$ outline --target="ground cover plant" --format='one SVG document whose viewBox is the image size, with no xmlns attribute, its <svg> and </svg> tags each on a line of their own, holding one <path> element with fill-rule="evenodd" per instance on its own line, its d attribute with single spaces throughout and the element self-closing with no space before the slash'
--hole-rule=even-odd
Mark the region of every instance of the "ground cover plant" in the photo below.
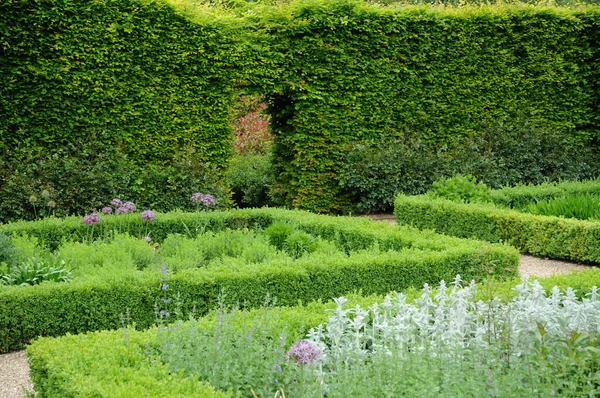
<svg viewBox="0 0 600 398">
<path fill-rule="evenodd" d="M 180 212 L 162 213 L 125 211 L 134 204 L 115 200 L 114 206 L 82 218 L 46 219 L 36 222 L 20 222 L 3 225 L 0 228 L 18 250 L 3 269 L 19 265 L 33 257 L 63 265 L 72 278 L 71 282 L 45 282 L 31 286 L 0 286 L 0 303 L 5 310 L 0 315 L 0 350 L 13 350 L 37 335 L 58 335 L 119 327 L 121 315 L 129 311 L 129 316 L 141 329 L 150 326 L 155 318 L 154 304 L 156 292 L 178 292 L 178 309 L 184 314 L 204 314 L 216 301 L 222 290 L 227 291 L 227 303 L 243 303 L 250 308 L 260 305 L 268 293 L 278 297 L 280 305 L 294 305 L 300 300 L 307 301 L 336 296 L 360 289 L 366 294 L 380 293 L 439 281 L 458 273 L 480 280 L 490 275 L 509 277 L 516 275 L 518 253 L 509 247 L 447 237 L 417 230 L 373 223 L 366 219 L 319 216 L 304 212 L 275 209 L 257 209 L 188 213 Z M 214 204 L 214 197 L 199 193 L 193 196 L 202 209 Z M 157 311 L 173 312 L 158 305 Z"/>
<path fill-rule="evenodd" d="M 222 307 L 205 317 L 139 332 L 126 327 L 118 331 L 37 340 L 27 349 L 36 390 L 47 396 L 77 396 L 81 394 L 105 396 L 125 396 L 124 379 L 134 386 L 128 396 L 142 396 L 150 386 L 163 396 L 177 396 L 181 389 L 189 389 L 191 396 L 235 396 L 262 397 L 269 396 L 327 397 L 407 395 L 470 396 L 492 395 L 501 397 L 534 395 L 593 396 L 598 387 L 599 325 L 600 306 L 597 287 L 576 292 L 572 289 L 549 288 L 553 280 L 512 282 L 510 295 L 486 290 L 490 285 L 463 284 L 459 276 L 451 284 L 441 283 L 434 289 L 426 285 L 423 290 L 379 296 L 352 296 L 324 304 L 316 303 L 294 307 L 268 307 L 247 311 Z M 583 271 L 582 278 L 598 280 L 598 274 Z M 145 374 L 153 376 L 143 383 L 139 382 Z"/>
<path fill-rule="evenodd" d="M 490 190 L 472 180 L 458 177 L 441 181 L 437 187 L 425 195 L 412 196 L 398 195 L 395 201 L 395 213 L 400 223 L 431 229 L 450 235 L 511 244 L 523 252 L 546 257 L 596 263 L 600 263 L 600 223 L 594 219 L 582 220 L 567 217 L 571 215 L 588 216 L 594 212 L 594 199 L 600 191 L 600 184 L 597 180 L 584 182 L 569 182 L 554 184 L 544 184 L 537 186 L 521 186 L 496 190 Z M 582 205 L 582 201 L 586 201 L 589 206 L 586 210 Z M 551 215 L 551 209 L 563 214 Z M 548 215 L 542 215 L 544 211 L 548 211 Z M 568 204 L 574 208 L 568 209 Z"/>
<path fill-rule="evenodd" d="M 533 214 L 571 218 L 583 220 L 600 220 L 600 195 L 585 194 L 581 195 L 571 195 L 549 200 L 540 201 L 535 203 L 531 203 L 527 206 L 521 209 L 522 211 Z"/>
</svg>

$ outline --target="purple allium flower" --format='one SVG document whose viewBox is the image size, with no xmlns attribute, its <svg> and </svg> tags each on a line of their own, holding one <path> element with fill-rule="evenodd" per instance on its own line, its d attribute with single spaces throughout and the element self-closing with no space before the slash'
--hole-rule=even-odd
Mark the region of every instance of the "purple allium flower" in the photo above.
<svg viewBox="0 0 600 398">
<path fill-rule="evenodd" d="M 107 206 L 102 208 L 102 212 L 106 214 L 111 214 L 113 211 L 114 210 L 110 207 Z"/>
<path fill-rule="evenodd" d="M 192 196 L 192 201 L 195 203 L 201 203 L 206 206 L 209 207 L 214 206 L 216 203 L 216 199 L 213 195 L 209 194 L 195 193 Z"/>
<path fill-rule="evenodd" d="M 317 346 L 311 342 L 306 340 L 301 340 L 292 346 L 289 350 L 286 355 L 286 360 L 294 359 L 297 365 L 305 365 L 310 364 L 321 359 L 321 354 Z"/>
<path fill-rule="evenodd" d="M 128 213 L 129 211 L 128 209 L 122 206 L 120 207 L 118 207 L 116 211 L 116 214 L 119 215 Z"/>
<path fill-rule="evenodd" d="M 123 207 L 132 212 L 138 211 L 136 205 L 132 202 L 128 201 L 123 204 Z"/>
<path fill-rule="evenodd" d="M 49 202 L 48 200 L 47 207 L 52 208 L 52 209 L 56 207 L 56 202 L 52 200 L 50 200 Z"/>
<path fill-rule="evenodd" d="M 124 204 L 123 203 L 120 199 L 116 198 L 111 201 L 111 204 L 116 207 L 120 207 Z"/>
<path fill-rule="evenodd" d="M 145 236 L 143 239 L 149 243 L 152 243 L 152 238 L 149 236 Z"/>
<path fill-rule="evenodd" d="M 88 215 L 83 218 L 83 222 L 88 225 L 92 225 L 97 224 L 101 222 L 101 216 L 98 214 L 94 212 Z"/>
<path fill-rule="evenodd" d="M 144 210 L 141 214 L 141 216 L 142 220 L 147 221 L 154 221 L 156 217 L 155 213 L 151 210 Z"/>
</svg>

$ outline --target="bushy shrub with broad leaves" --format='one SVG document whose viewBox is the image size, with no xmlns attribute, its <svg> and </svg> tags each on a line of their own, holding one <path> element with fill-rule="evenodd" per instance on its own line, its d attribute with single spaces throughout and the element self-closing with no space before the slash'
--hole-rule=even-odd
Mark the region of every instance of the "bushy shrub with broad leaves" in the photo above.
<svg viewBox="0 0 600 398">
<path fill-rule="evenodd" d="M 380 143 L 363 142 L 350 147 L 337 177 L 342 193 L 352 204 L 347 210 L 366 212 L 389 211 L 393 206 L 393 199 L 399 193 L 410 195 L 423 194 L 430 189 L 434 181 L 458 174 L 474 176 L 477 180 L 491 188 L 498 188 L 520 184 L 538 184 L 547 181 L 595 179 L 600 173 L 600 154 L 591 147 L 584 147 L 574 143 L 572 138 L 560 131 L 548 129 L 543 122 L 518 118 L 514 120 L 506 119 L 487 123 L 478 136 L 457 138 L 454 142 L 440 146 L 423 141 L 417 133 L 405 133 L 401 138 Z"/>
<path fill-rule="evenodd" d="M 274 184 L 271 166 L 271 156 L 268 154 L 247 153 L 246 155 L 236 155 L 231 159 L 227 173 L 227 178 L 233 193 L 233 198 L 236 204 L 240 207 L 261 207 L 274 204 L 271 195 L 271 189 Z"/>
<path fill-rule="evenodd" d="M 464 176 L 458 175 L 451 178 L 443 178 L 436 181 L 432 184 L 432 188 L 428 192 L 429 195 L 435 198 L 443 198 L 459 202 L 464 202 L 468 203 L 473 202 L 487 202 L 491 201 L 491 189 L 482 183 L 477 183 L 475 177 L 471 176 Z"/>
<path fill-rule="evenodd" d="M 0 282 L 5 285 L 12 285 L 27 286 L 36 285 L 46 281 L 61 282 L 68 282 L 72 280 L 71 272 L 67 268 L 65 260 L 56 260 L 50 261 L 43 259 L 32 258 L 27 261 L 19 264 L 14 265 L 7 269 L 0 277 Z"/>
<path fill-rule="evenodd" d="M 92 135 L 89 142 L 73 140 L 69 145 L 50 153 L 24 147 L 14 149 L 12 156 L 16 161 L 0 157 L 0 222 L 7 222 L 19 219 L 30 220 L 44 216 L 84 215 L 94 210 L 100 210 L 115 197 L 124 197 L 136 202 L 139 207 L 150 208 L 160 211 L 169 211 L 177 208 L 189 210 L 195 210 L 195 204 L 190 202 L 190 195 L 199 190 L 212 193 L 217 199 L 217 208 L 230 207 L 230 193 L 222 178 L 222 172 L 213 165 L 199 161 L 193 153 L 180 154 L 167 163 L 154 162 L 136 166 L 120 149 L 119 145 L 105 146 Z M 46 191 L 50 192 L 50 198 L 44 198 L 40 193 Z"/>
</svg>

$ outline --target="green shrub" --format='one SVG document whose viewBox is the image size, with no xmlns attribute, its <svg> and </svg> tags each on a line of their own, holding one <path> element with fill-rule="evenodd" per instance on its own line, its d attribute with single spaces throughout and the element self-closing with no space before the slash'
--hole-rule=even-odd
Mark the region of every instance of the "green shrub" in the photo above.
<svg viewBox="0 0 600 398">
<path fill-rule="evenodd" d="M 225 208 L 231 205 L 228 187 L 222 183 L 221 173 L 215 166 L 200 161 L 191 155 L 176 156 L 167 164 L 147 163 L 143 165 L 136 165 L 116 147 L 105 146 L 101 141 L 92 139 L 91 143 L 73 141 L 70 148 L 60 149 L 51 154 L 27 148 L 17 151 L 22 157 L 17 161 L 8 157 L 0 158 L 0 223 L 20 219 L 29 220 L 41 217 L 76 214 L 81 215 L 108 205 L 113 198 L 120 197 L 135 201 L 138 206 L 163 211 L 169 211 L 177 208 L 191 210 L 195 208 L 189 197 L 195 192 L 209 192 L 216 196 L 218 208 Z M 51 198 L 43 198 L 41 194 L 45 190 L 51 194 Z M 37 203 L 29 201 L 32 195 L 37 197 Z M 53 208 L 47 206 L 52 201 Z"/>
<path fill-rule="evenodd" d="M 464 176 L 458 175 L 451 178 L 443 178 L 434 182 L 430 191 L 428 191 L 428 195 L 434 198 L 443 198 L 454 201 L 467 203 L 474 202 L 487 202 L 491 201 L 490 189 L 484 184 L 480 183 L 478 184 L 474 176 Z"/>
<path fill-rule="evenodd" d="M 520 210 L 529 213 L 534 214 L 572 218 L 583 220 L 600 220 L 600 195 L 595 195 L 585 194 L 583 195 L 573 195 L 535 203 L 531 203 L 526 207 Z"/>
<path fill-rule="evenodd" d="M 310 235 L 302 231 L 296 231 L 288 235 L 283 245 L 283 250 L 291 256 L 291 257 L 296 259 L 301 257 L 306 254 L 312 253 L 315 249 L 315 239 Z"/>
<path fill-rule="evenodd" d="M 229 168 L 227 172 L 227 178 L 232 190 L 234 200 L 239 207 L 261 207 L 273 204 L 271 197 L 271 190 L 273 183 L 273 178 L 271 168 L 270 155 L 248 153 L 242 156 L 237 155 L 231 159 Z"/>
<path fill-rule="evenodd" d="M 565 196 L 590 195 L 600 195 L 600 179 L 586 181 L 565 181 L 558 183 L 545 183 L 538 185 L 520 185 L 513 187 L 508 187 L 491 192 L 494 203 L 507 207 L 519 209 L 527 206 L 532 203 L 554 199 Z"/>
<path fill-rule="evenodd" d="M 5 262 L 3 263 L 9 264 L 13 263 L 17 251 L 9 235 L 3 231 L 0 231 L 0 263 Z"/>
<path fill-rule="evenodd" d="M 350 203 L 349 208 L 364 212 L 389 211 L 393 206 L 393 198 L 399 193 L 410 195 L 422 194 L 431 189 L 433 181 L 460 173 L 473 175 L 482 183 L 494 188 L 526 183 L 536 184 L 551 180 L 569 179 L 574 180 L 595 177 L 600 169 L 600 159 L 592 148 L 582 148 L 574 146 L 566 134 L 547 130 L 524 122 L 521 117 L 511 122 L 506 120 L 487 125 L 477 136 L 459 139 L 453 144 L 443 147 L 429 145 L 413 133 L 405 133 L 403 139 L 353 145 L 342 163 L 338 178 L 342 194 L 348 197 Z M 498 199 L 499 194 L 494 196 L 494 200 Z"/>
<path fill-rule="evenodd" d="M 274 246 L 279 250 L 283 250 L 286 242 L 288 238 L 294 231 L 294 229 L 291 225 L 283 223 L 274 223 L 265 229 L 265 234 L 268 238 L 270 244 Z"/>
<path fill-rule="evenodd" d="M 71 272 L 66 268 L 66 264 L 64 260 L 55 260 L 53 263 L 35 258 L 31 258 L 26 262 L 14 265 L 5 273 L 0 275 L 0 285 L 10 285 L 27 286 L 36 285 L 46 281 L 59 282 L 70 282 L 72 279 Z"/>
</svg>

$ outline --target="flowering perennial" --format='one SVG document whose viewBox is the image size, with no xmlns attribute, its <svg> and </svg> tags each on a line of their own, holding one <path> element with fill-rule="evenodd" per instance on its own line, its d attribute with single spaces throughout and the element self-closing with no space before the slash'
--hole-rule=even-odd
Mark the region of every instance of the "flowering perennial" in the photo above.
<svg viewBox="0 0 600 398">
<path fill-rule="evenodd" d="M 141 216 L 142 220 L 147 221 L 154 221 L 156 217 L 155 213 L 151 210 L 144 210 L 141 214 Z"/>
<path fill-rule="evenodd" d="M 305 340 L 301 340 L 292 346 L 288 351 L 286 355 L 286 360 L 294 359 L 297 365 L 308 365 L 320 360 L 321 356 L 321 353 L 318 347 L 313 343 L 309 341 Z"/>
<path fill-rule="evenodd" d="M 83 218 L 83 223 L 87 224 L 88 225 L 92 225 L 97 224 L 101 222 L 101 216 L 98 214 L 94 212 L 88 215 Z"/>
<path fill-rule="evenodd" d="M 204 206 L 211 207 L 215 205 L 216 203 L 216 199 L 214 196 L 210 194 L 194 193 L 192 196 L 192 202 L 196 203 L 200 203 L 204 205 Z"/>
</svg>

